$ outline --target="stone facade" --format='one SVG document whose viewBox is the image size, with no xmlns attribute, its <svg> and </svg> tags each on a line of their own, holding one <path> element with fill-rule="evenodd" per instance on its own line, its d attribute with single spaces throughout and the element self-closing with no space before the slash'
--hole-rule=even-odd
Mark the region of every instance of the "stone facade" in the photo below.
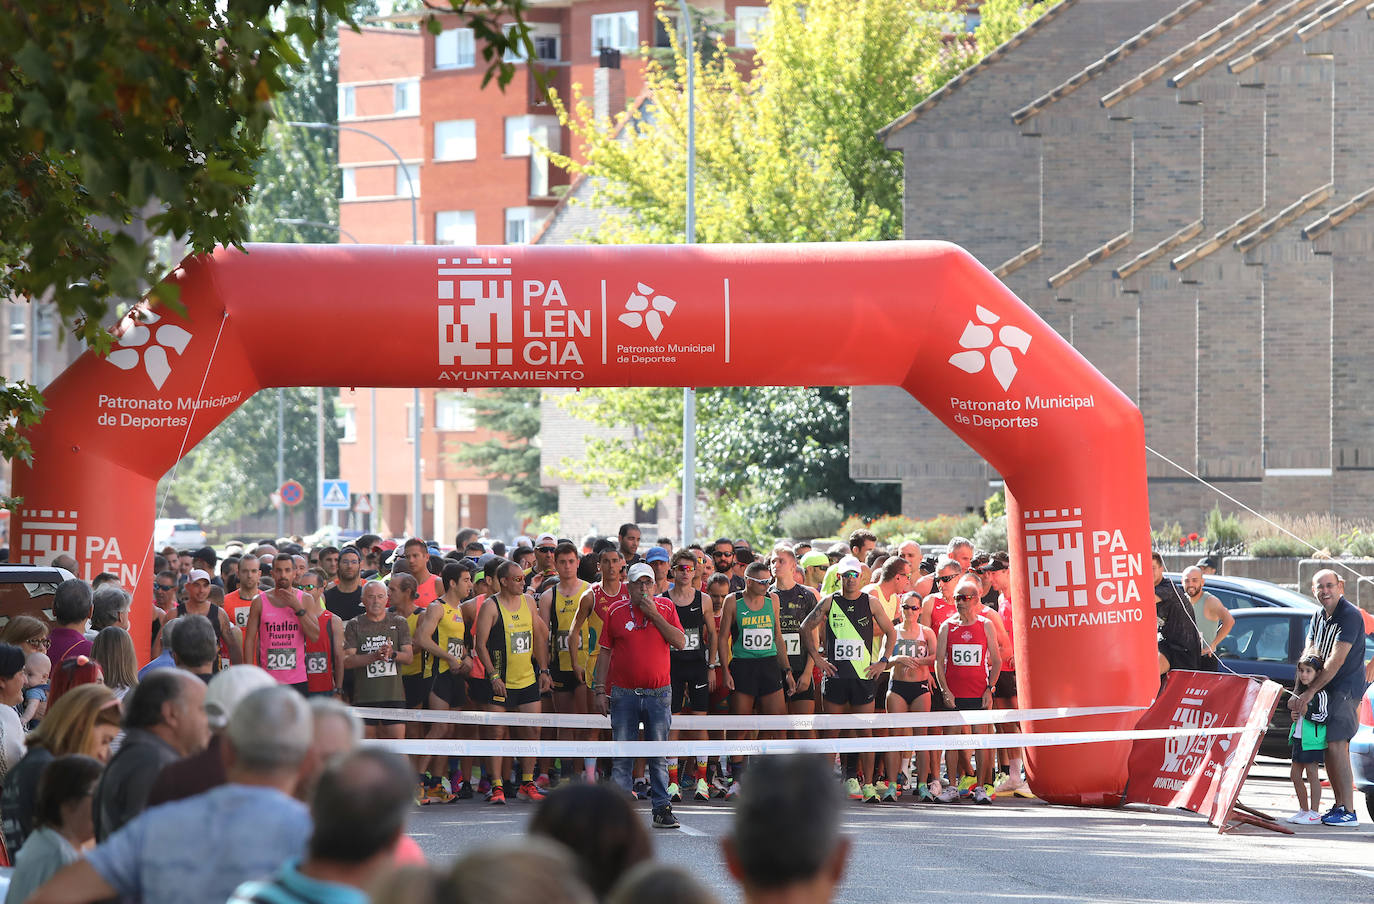
<svg viewBox="0 0 1374 904">
<path fill-rule="evenodd" d="M 1255 508 L 1367 516 L 1374 489 L 1374 408 L 1365 403 L 1374 378 L 1362 360 L 1374 334 L 1371 299 L 1374 180 L 1374 24 L 1363 3 L 1259 0 L 1065 0 L 1054 11 L 884 130 L 888 146 L 905 154 L 905 235 L 953 240 L 968 249 L 1140 406 L 1146 423 L 1152 517 L 1196 525 L 1211 506 L 1235 507 L 1164 459 L 1163 455 Z M 859 479 L 901 479 L 905 513 L 924 516 L 979 504 L 997 476 L 931 415 L 897 388 L 855 390 L 851 473 Z"/>
</svg>

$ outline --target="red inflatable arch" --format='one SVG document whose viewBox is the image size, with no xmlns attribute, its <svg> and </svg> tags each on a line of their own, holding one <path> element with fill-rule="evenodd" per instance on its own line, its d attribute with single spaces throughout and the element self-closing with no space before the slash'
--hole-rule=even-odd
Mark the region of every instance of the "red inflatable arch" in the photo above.
<svg viewBox="0 0 1374 904">
<path fill-rule="evenodd" d="M 471 387 L 893 385 L 908 389 L 1006 478 L 1020 700 L 1027 707 L 1148 704 L 1158 687 L 1150 586 L 1144 562 L 1149 543 L 1142 418 L 1128 399 L 964 250 L 941 242 L 807 245 L 397 247 L 260 245 L 187 260 L 170 278 L 180 289 L 185 317 L 158 310 L 125 324 L 108 359 L 87 353 L 50 385 L 48 415 L 31 434 L 35 465 L 16 468 L 15 493 L 24 498 L 11 542 L 17 561 L 45 561 L 61 551 L 75 555 L 84 576 L 113 571 L 134 594 L 134 624 L 149 623 L 155 482 L 253 392 L 279 386 Z M 1027 763 L 1037 793 L 1050 801 L 1115 804 L 1126 782 L 1127 743 L 1030 750 Z M 1074 721 L 1074 728 L 1125 728 L 1136 720 L 1131 714 Z M 147 630 L 133 634 L 146 652 Z"/>
</svg>

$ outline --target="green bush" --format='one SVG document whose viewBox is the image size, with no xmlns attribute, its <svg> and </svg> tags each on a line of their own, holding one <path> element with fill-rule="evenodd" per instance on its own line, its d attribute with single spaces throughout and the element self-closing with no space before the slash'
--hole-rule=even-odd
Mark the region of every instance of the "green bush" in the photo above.
<svg viewBox="0 0 1374 904">
<path fill-rule="evenodd" d="M 959 516 L 943 514 L 918 524 L 916 533 L 921 536 L 921 543 L 946 544 L 955 536 L 970 538 L 982 524 L 982 518 L 975 512 Z"/>
<path fill-rule="evenodd" d="M 869 519 L 859 515 L 851 515 L 843 521 L 843 522 L 835 532 L 836 536 L 840 537 L 842 541 L 847 541 L 852 532 L 862 529 L 869 529 Z"/>
<path fill-rule="evenodd" d="M 1163 524 L 1159 529 L 1151 531 L 1152 543 L 1157 548 L 1164 548 L 1177 547 L 1182 539 L 1183 533 L 1181 525 L 1177 522 Z"/>
<path fill-rule="evenodd" d="M 976 530 L 971 538 L 976 549 L 992 553 L 1008 550 L 1007 519 L 1005 514 L 990 520 L 982 525 Z"/>
<path fill-rule="evenodd" d="M 1296 557 L 1309 555 L 1311 550 L 1298 540 L 1286 535 L 1279 535 L 1259 538 L 1249 544 L 1247 550 L 1250 555 L 1258 557 Z"/>
<path fill-rule="evenodd" d="M 983 508 L 984 517 L 989 523 L 997 518 L 1006 514 L 1005 488 L 999 488 L 997 492 L 990 496 L 985 501 Z"/>
<path fill-rule="evenodd" d="M 815 497 L 797 501 L 784 508 L 778 516 L 779 525 L 785 537 L 797 539 L 807 539 L 832 535 L 844 519 L 843 509 L 839 504 L 823 497 Z"/>
<path fill-rule="evenodd" d="M 1204 534 L 1209 545 L 1213 548 L 1229 548 L 1241 545 L 1245 537 L 1245 530 L 1239 517 L 1235 514 L 1223 515 L 1218 506 L 1214 506 L 1212 510 L 1206 516 Z"/>
<path fill-rule="evenodd" d="M 867 527 L 874 533 L 879 543 L 885 545 L 891 545 L 900 537 L 904 537 L 916 531 L 919 526 L 918 522 L 901 515 L 884 515 L 874 519 Z"/>
<path fill-rule="evenodd" d="M 1374 558 L 1374 533 L 1363 531 L 1355 527 L 1351 532 L 1341 538 L 1342 544 L 1347 554 L 1362 558 Z"/>
</svg>

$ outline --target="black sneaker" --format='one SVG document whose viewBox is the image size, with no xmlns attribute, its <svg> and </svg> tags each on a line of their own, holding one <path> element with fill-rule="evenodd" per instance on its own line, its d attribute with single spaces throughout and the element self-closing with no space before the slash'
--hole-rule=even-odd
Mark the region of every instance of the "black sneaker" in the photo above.
<svg viewBox="0 0 1374 904">
<path fill-rule="evenodd" d="M 652 824 L 654 828 L 660 828 L 667 829 L 678 828 L 680 824 L 675 817 L 670 806 L 666 805 L 662 807 L 654 810 Z"/>
<path fill-rule="evenodd" d="M 649 799 L 649 791 L 648 784 L 642 780 L 638 780 L 633 783 L 633 794 L 636 799 L 645 800 Z"/>
<path fill-rule="evenodd" d="M 473 799 L 474 795 L 473 789 L 471 785 L 468 781 L 464 781 L 459 785 L 459 789 L 456 795 L 456 799 L 468 800 Z"/>
</svg>

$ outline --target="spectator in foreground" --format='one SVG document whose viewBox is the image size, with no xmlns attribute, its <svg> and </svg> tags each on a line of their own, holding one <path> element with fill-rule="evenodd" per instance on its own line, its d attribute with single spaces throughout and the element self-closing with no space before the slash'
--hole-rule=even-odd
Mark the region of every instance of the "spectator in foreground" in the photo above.
<svg viewBox="0 0 1374 904">
<path fill-rule="evenodd" d="M 572 857 L 564 847 L 538 839 L 512 839 L 473 850 L 454 864 L 438 898 L 447 904 L 592 904 L 597 900 L 577 876 Z"/>
<path fill-rule="evenodd" d="M 100 761 L 81 755 L 67 755 L 52 761 L 45 769 L 38 786 L 36 820 L 36 829 L 15 859 L 15 868 L 10 880 L 4 904 L 24 904 L 33 892 L 59 870 L 79 859 L 82 846 L 93 839 L 92 796 L 102 768 Z"/>
<path fill-rule="evenodd" d="M 412 774 L 406 759 L 388 751 L 373 748 L 354 751 L 331 763 L 319 777 L 310 807 L 314 826 L 305 860 L 288 862 L 269 880 L 244 882 L 234 893 L 229 904 L 316 904 L 322 902 L 367 904 L 365 890 L 377 876 L 390 868 L 412 804 Z"/>
<path fill-rule="evenodd" d="M 550 792 L 537 809 L 530 823 L 529 833 L 534 836 L 543 836 L 564 845 L 574 855 L 578 872 L 598 899 L 603 899 L 632 867 L 653 857 L 652 845 L 644 825 L 625 794 L 606 786 L 587 784 L 565 784 Z"/>
<path fill-rule="evenodd" d="M 118 702 L 108 688 L 98 684 L 87 684 L 74 689 L 55 704 L 38 728 L 27 736 L 28 753 L 10 770 L 0 791 L 0 811 L 6 848 L 11 857 L 19 852 L 33 828 L 39 787 L 45 770 L 58 758 L 73 756 L 90 757 L 103 764 L 111 758 L 110 744 L 119 732 L 120 712 Z"/>
<path fill-rule="evenodd" d="M 162 767 L 178 759 L 199 752 L 207 745 L 209 732 L 204 709 L 205 685 L 195 677 L 179 670 L 162 670 L 142 681 L 130 697 L 124 724 L 126 735 L 117 754 L 112 758 L 98 787 L 95 801 L 96 837 L 100 843 L 145 809 L 148 795 Z"/>
<path fill-rule="evenodd" d="M 149 807 L 184 799 L 225 784 L 228 780 L 223 751 L 224 735 L 233 713 L 244 698 L 253 692 L 277 684 L 266 671 L 255 666 L 237 665 L 222 671 L 212 679 L 207 687 L 204 706 L 209 727 L 212 733 L 210 740 L 203 751 L 174 761 L 162 767 L 148 796 Z"/>
<path fill-rule="evenodd" d="M 607 904 L 639 904 L 646 901 L 655 904 L 717 904 L 716 896 L 690 873 L 681 867 L 652 861 L 646 861 L 633 868 L 615 888 L 607 900 Z"/>
<path fill-rule="evenodd" d="M 162 643 L 162 651 L 148 663 L 138 670 L 137 677 L 139 681 L 145 680 L 147 676 L 158 670 L 176 668 L 176 663 L 172 654 L 172 646 L 174 633 L 181 621 L 180 619 L 172 619 L 162 626 L 160 636 Z"/>
<path fill-rule="evenodd" d="M 255 691 L 240 703 L 228 725 L 226 754 L 230 783 L 191 798 L 158 807 L 138 816 L 81 860 L 58 873 L 31 898 L 29 904 L 83 904 L 117 897 L 149 904 L 178 904 L 190 900 L 209 902 L 226 901 L 240 884 L 252 878 L 273 874 L 285 861 L 303 856 L 311 833 L 310 815 L 305 805 L 292 798 L 311 740 L 311 710 L 297 692 L 281 686 Z M 201 684 L 192 677 L 180 680 Z"/>
<path fill-rule="evenodd" d="M 9 644 L 0 643 L 0 783 L 24 755 L 25 732 L 16 708 L 22 703 L 25 678 L 24 671 L 26 656 L 20 648 Z"/>
<path fill-rule="evenodd" d="M 727 868 L 741 886 L 746 904 L 784 899 L 795 904 L 823 904 L 832 900 L 843 874 L 851 843 L 840 834 L 843 796 L 827 760 L 811 753 L 757 758 L 751 769 L 751 778 L 737 798 L 733 831 L 721 841 Z"/>
<path fill-rule="evenodd" d="M 87 583 L 78 579 L 70 579 L 58 585 L 53 598 L 53 619 L 55 623 L 49 634 L 49 654 L 55 666 L 66 659 L 90 655 L 91 643 L 85 636 L 92 613 L 93 605 L 91 588 Z"/>
</svg>

